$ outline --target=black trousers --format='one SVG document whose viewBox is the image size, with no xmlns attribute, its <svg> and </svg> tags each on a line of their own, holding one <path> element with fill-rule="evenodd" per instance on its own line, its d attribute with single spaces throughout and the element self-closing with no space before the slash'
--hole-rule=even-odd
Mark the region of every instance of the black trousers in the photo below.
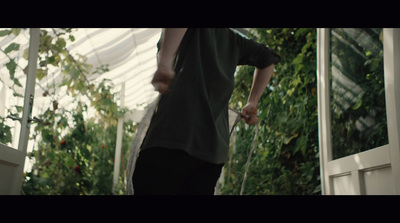
<svg viewBox="0 0 400 223">
<path fill-rule="evenodd" d="M 221 173 L 222 168 L 224 164 L 215 164 L 206 162 L 193 157 L 184 152 L 185 151 L 163 148 L 150 148 L 140 152 L 139 156 L 137 160 L 135 170 L 133 176 L 134 195 L 213 195 L 215 187 Z"/>
</svg>

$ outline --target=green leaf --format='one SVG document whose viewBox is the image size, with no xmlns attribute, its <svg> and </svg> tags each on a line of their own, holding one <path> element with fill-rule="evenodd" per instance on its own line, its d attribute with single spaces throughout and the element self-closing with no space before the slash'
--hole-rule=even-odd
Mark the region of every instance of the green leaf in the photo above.
<svg viewBox="0 0 400 223">
<path fill-rule="evenodd" d="M 292 64 L 301 64 L 303 61 L 304 55 L 302 54 L 298 54 L 296 58 L 292 61 Z"/>
<path fill-rule="evenodd" d="M 20 44 L 15 43 L 11 43 L 4 51 L 5 54 L 7 54 L 12 51 L 18 51 L 20 46 Z"/>
<path fill-rule="evenodd" d="M 21 28 L 13 28 L 12 30 L 11 28 L 11 32 L 16 36 L 18 36 L 21 30 Z"/>
<path fill-rule="evenodd" d="M 18 79 L 14 78 L 14 80 L 13 80 L 15 85 L 20 86 L 18 87 L 23 87 L 21 83 L 20 83 Z"/>
<path fill-rule="evenodd" d="M 356 110 L 361 107 L 362 103 L 362 98 L 360 97 L 358 101 L 357 101 L 355 105 L 352 106 L 352 109 L 355 110 Z"/>
<path fill-rule="evenodd" d="M 18 106 L 16 105 L 14 106 L 18 112 L 22 112 L 23 110 L 23 106 Z"/>
<path fill-rule="evenodd" d="M 288 116 L 287 112 L 283 112 L 277 115 L 277 124 L 280 125 L 286 122 L 287 122 Z"/>
<path fill-rule="evenodd" d="M 290 137 L 285 137 L 284 140 L 284 144 L 286 144 L 286 145 L 290 143 L 291 140 L 298 137 L 298 133 L 295 133 L 294 135 L 289 138 Z"/>
<path fill-rule="evenodd" d="M 13 95 L 15 97 L 19 97 L 23 98 L 24 96 L 18 93 L 14 92 Z"/>
<path fill-rule="evenodd" d="M 70 157 L 72 156 L 65 156 L 63 162 L 64 160 L 64 166 L 68 168 L 69 166 L 73 166 L 73 167 L 75 166 L 75 162 L 73 158 Z"/>
<path fill-rule="evenodd" d="M 296 153 L 300 150 L 303 156 L 307 155 L 306 154 L 307 148 L 307 137 L 306 137 L 303 135 L 299 137 L 296 142 L 296 146 L 294 150 L 294 153 Z"/>
<path fill-rule="evenodd" d="M 12 80 L 14 80 L 14 76 L 17 65 L 14 59 L 10 59 L 10 60 L 6 65 L 6 67 L 9 71 L 11 81 Z"/>
<path fill-rule="evenodd" d="M 29 48 L 28 48 L 24 50 L 23 54 L 23 58 L 26 60 L 28 60 L 29 56 Z"/>
<path fill-rule="evenodd" d="M 376 59 L 372 60 L 371 66 L 370 69 L 372 71 L 378 70 L 376 69 L 380 67 L 380 60 L 379 59 Z"/>
<path fill-rule="evenodd" d="M 51 56 L 46 58 L 46 62 L 49 64 L 56 65 L 54 64 L 55 62 L 55 56 Z"/>
<path fill-rule="evenodd" d="M 60 38 L 56 41 L 56 45 L 60 48 L 58 49 L 63 49 L 66 45 L 66 41 L 62 38 Z"/>
<path fill-rule="evenodd" d="M 352 106 L 352 109 L 355 110 L 359 109 L 363 103 L 362 97 L 363 99 L 364 92 L 362 93 L 360 95 L 359 94 L 357 98 L 358 98 L 356 103 Z"/>
<path fill-rule="evenodd" d="M 289 86 L 294 86 L 295 87 L 301 83 L 302 83 L 302 82 L 299 76 L 296 77 L 298 78 L 293 79 L 289 84 Z"/>
<path fill-rule="evenodd" d="M 294 94 L 295 88 L 290 88 L 292 89 L 287 90 L 287 94 L 290 96 L 292 96 L 293 92 Z"/>
<path fill-rule="evenodd" d="M 43 78 L 47 76 L 47 70 L 39 69 L 37 69 L 37 78 L 39 81 L 43 79 Z"/>
<path fill-rule="evenodd" d="M 50 177 L 47 172 L 43 172 L 41 176 L 41 177 L 46 179 L 50 178 Z"/>
<path fill-rule="evenodd" d="M 11 32 L 11 30 L 0 30 L 0 37 L 3 37 L 9 35 Z"/>
</svg>

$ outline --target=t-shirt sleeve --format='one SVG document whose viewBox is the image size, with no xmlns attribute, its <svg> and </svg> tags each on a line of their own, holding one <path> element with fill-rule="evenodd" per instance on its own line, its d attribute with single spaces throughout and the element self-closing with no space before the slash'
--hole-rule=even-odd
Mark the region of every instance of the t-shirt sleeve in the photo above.
<svg viewBox="0 0 400 223">
<path fill-rule="evenodd" d="M 238 36 L 238 44 L 240 51 L 238 65 L 247 65 L 254 66 L 258 68 L 264 68 L 272 64 L 278 64 L 281 60 L 280 56 L 264 45 L 265 44 L 258 43 L 253 40 Z"/>
</svg>

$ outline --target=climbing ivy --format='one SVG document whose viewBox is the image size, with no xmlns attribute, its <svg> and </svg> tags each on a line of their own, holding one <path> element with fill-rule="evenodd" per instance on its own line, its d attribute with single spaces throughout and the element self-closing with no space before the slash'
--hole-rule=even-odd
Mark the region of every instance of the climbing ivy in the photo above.
<svg viewBox="0 0 400 223">
<path fill-rule="evenodd" d="M 252 39 L 265 44 L 281 56 L 282 62 L 275 66 L 275 71 L 269 85 L 259 101 L 258 108 L 260 123 L 256 147 L 252 157 L 245 187 L 244 194 L 260 195 L 283 194 L 320 194 L 318 139 L 318 128 L 316 82 L 316 29 L 308 28 L 259 28 L 253 30 Z M 254 126 L 249 126 L 241 122 L 236 128 L 235 144 L 231 148 L 231 158 L 225 166 L 225 184 L 222 190 L 222 194 L 239 194 L 243 177 L 245 165 L 253 136 L 255 131 Z M 238 71 L 235 78 L 235 89 L 230 102 L 230 106 L 239 110 L 246 104 L 252 81 L 254 68 L 246 66 L 241 66 Z"/>
</svg>

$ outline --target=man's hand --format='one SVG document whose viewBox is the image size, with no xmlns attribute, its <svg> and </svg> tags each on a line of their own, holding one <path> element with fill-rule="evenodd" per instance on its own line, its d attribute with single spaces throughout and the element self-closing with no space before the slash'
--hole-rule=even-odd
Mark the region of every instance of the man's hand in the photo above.
<svg viewBox="0 0 400 223">
<path fill-rule="evenodd" d="M 249 125 L 253 125 L 257 123 L 258 122 L 257 111 L 257 105 L 252 103 L 247 103 L 243 108 L 241 112 L 241 116 L 245 123 Z"/>
<path fill-rule="evenodd" d="M 263 68 L 256 68 L 254 72 L 253 82 L 252 85 L 247 103 L 242 110 L 241 115 L 243 120 L 249 125 L 253 125 L 257 123 L 258 122 L 257 111 L 257 104 L 262 94 L 266 87 L 269 82 L 272 75 L 273 74 L 274 64 L 272 64 L 267 67 Z"/>
<path fill-rule="evenodd" d="M 161 94 L 165 94 L 168 93 L 170 85 L 175 75 L 175 73 L 172 68 L 168 67 L 169 66 L 163 67 L 164 66 L 159 66 L 155 73 L 153 78 L 151 82 L 154 87 L 157 92 L 158 90 Z"/>
<path fill-rule="evenodd" d="M 187 28 L 166 28 L 161 32 L 163 32 L 160 50 L 157 57 L 157 61 L 158 67 L 151 82 L 153 85 L 156 91 L 158 91 L 162 94 L 168 93 L 170 86 L 171 82 L 175 75 L 173 68 L 173 64 L 176 53 L 179 46 L 186 32 Z"/>
</svg>

